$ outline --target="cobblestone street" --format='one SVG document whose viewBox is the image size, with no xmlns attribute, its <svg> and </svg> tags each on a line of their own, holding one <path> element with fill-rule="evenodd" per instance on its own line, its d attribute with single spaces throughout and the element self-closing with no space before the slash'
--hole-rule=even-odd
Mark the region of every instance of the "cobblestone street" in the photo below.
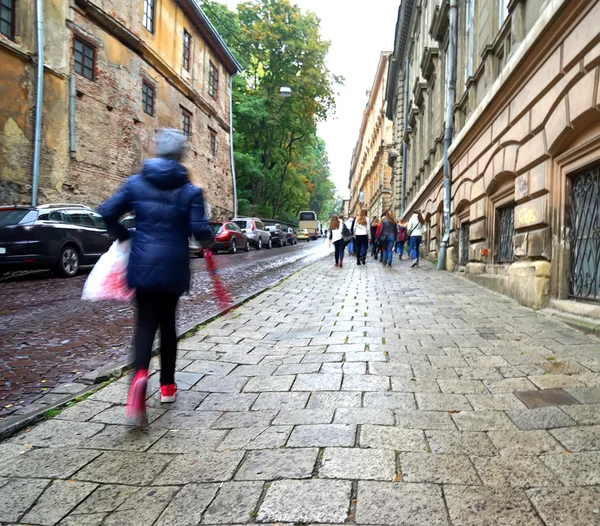
<svg viewBox="0 0 600 526">
<path fill-rule="evenodd" d="M 387 269 L 369 259 L 366 267 L 358 267 L 349 257 L 343 269 L 334 268 L 330 258 L 313 264 L 238 309 L 213 322 L 180 344 L 177 381 L 180 391 L 176 404 L 159 405 L 156 374 L 149 388 L 150 428 L 140 431 L 123 425 L 127 380 L 122 378 L 59 414 L 0 444 L 0 523 L 70 526 L 115 525 L 280 524 L 451 525 L 600 525 L 600 345 L 598 341 L 454 275 L 425 268 L 410 270 L 406 261 Z"/>
</svg>

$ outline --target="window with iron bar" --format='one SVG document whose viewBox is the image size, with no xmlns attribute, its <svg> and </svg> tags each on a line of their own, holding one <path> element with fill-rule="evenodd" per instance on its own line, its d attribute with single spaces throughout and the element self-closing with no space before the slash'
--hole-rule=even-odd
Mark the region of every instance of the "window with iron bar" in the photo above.
<svg viewBox="0 0 600 526">
<path fill-rule="evenodd" d="M 213 157 L 216 157 L 217 153 L 217 135 L 213 132 L 211 132 L 210 144 L 211 148 L 211 152 Z"/>
<path fill-rule="evenodd" d="M 13 40 L 15 36 L 15 22 L 16 0 L 0 0 L 0 33 L 10 39 Z"/>
<path fill-rule="evenodd" d="M 184 29 L 183 38 L 183 66 L 185 70 L 190 71 L 191 46 L 191 35 Z"/>
<path fill-rule="evenodd" d="M 155 0 L 144 0 L 143 21 L 143 25 L 149 32 L 154 33 L 154 27 L 155 5 Z"/>
<path fill-rule="evenodd" d="M 155 96 L 155 89 L 151 85 L 146 82 L 143 82 L 142 87 L 142 107 L 144 112 L 151 116 L 154 116 Z"/>
<path fill-rule="evenodd" d="M 95 51 L 94 47 L 83 41 L 78 38 L 74 38 L 73 48 L 74 60 L 74 69 L 76 73 L 90 80 L 94 80 L 95 58 Z"/>
<path fill-rule="evenodd" d="M 191 136 L 191 113 L 184 109 L 182 109 L 182 130 L 185 135 L 189 140 Z"/>
<path fill-rule="evenodd" d="M 218 70 L 215 65 L 211 61 L 209 72 L 209 95 L 216 100 L 218 92 L 219 74 Z"/>
</svg>

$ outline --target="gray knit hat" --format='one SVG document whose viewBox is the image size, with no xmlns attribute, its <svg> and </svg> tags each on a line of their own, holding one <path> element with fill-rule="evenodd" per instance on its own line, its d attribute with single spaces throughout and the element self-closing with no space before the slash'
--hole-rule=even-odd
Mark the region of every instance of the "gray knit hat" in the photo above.
<svg viewBox="0 0 600 526">
<path fill-rule="evenodd" d="M 155 152 L 157 157 L 167 158 L 179 161 L 183 156 L 187 148 L 187 138 L 183 133 L 175 129 L 167 128 L 161 128 L 157 130 L 155 138 Z"/>
</svg>

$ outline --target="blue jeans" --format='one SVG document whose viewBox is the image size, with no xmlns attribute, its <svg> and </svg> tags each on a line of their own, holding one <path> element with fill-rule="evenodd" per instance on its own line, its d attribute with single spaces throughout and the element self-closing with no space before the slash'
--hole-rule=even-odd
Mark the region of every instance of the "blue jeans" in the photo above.
<svg viewBox="0 0 600 526">
<path fill-rule="evenodd" d="M 420 256 L 420 247 L 422 240 L 422 236 L 411 236 L 409 242 L 410 256 L 413 260 L 414 259 L 418 260 Z"/>
<path fill-rule="evenodd" d="M 348 246 L 348 251 L 349 255 L 353 253 L 354 251 L 354 240 L 352 240 L 348 243 L 347 248 Z"/>
<path fill-rule="evenodd" d="M 383 254 L 383 262 L 391 265 L 393 260 L 393 253 L 395 238 L 394 234 L 388 234 L 385 238 L 385 242 Z"/>
<path fill-rule="evenodd" d="M 404 252 L 404 248 L 405 244 L 404 242 L 399 242 L 399 240 L 396 244 L 396 252 L 401 256 L 402 256 Z"/>
</svg>

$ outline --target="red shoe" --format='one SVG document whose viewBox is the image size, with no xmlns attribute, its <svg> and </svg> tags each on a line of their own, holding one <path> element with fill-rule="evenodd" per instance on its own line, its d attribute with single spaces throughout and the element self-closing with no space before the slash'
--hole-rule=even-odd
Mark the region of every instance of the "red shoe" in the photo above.
<svg viewBox="0 0 600 526">
<path fill-rule="evenodd" d="M 335 263 L 335 267 L 339 267 L 339 264 L 337 263 Z"/>
<path fill-rule="evenodd" d="M 172 403 L 176 401 L 177 388 L 176 384 L 168 384 L 164 385 L 160 384 L 160 403 Z"/>
<path fill-rule="evenodd" d="M 343 267 L 343 263 L 341 261 L 339 264 L 340 269 L 341 268 Z"/>
<path fill-rule="evenodd" d="M 126 419 L 131 425 L 135 425 L 139 427 L 145 427 L 148 423 L 146 411 L 146 389 L 148 377 L 148 369 L 139 369 L 135 375 L 130 387 L 126 408 Z"/>
</svg>

